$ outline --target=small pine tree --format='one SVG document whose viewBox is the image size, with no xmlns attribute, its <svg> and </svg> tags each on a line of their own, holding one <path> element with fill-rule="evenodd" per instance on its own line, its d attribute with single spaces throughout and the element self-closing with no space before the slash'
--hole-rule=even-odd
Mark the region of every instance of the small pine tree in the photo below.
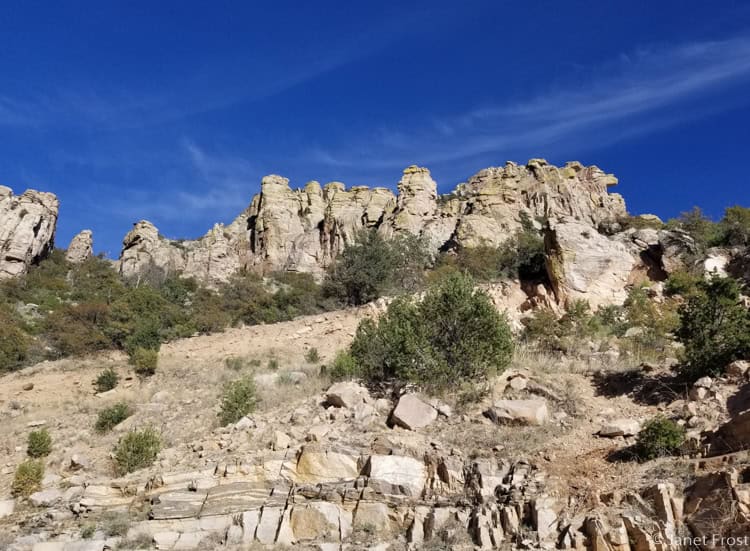
<svg viewBox="0 0 750 551">
<path fill-rule="evenodd" d="M 680 324 L 677 334 L 678 339 L 684 344 L 684 356 L 687 363 L 687 374 L 696 379 L 705 375 L 716 375 L 722 373 L 726 366 L 734 360 L 750 357 L 750 310 L 740 301 L 739 283 L 735 279 L 715 276 L 698 284 L 698 289 L 679 310 Z"/>
</svg>

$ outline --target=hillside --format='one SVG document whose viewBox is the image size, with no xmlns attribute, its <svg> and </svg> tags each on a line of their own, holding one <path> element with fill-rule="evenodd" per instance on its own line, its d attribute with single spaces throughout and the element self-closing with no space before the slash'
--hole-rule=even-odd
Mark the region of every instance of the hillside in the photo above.
<svg viewBox="0 0 750 551">
<path fill-rule="evenodd" d="M 0 548 L 16 551 L 102 551 L 106 549 L 581 549 L 625 551 L 690 548 L 690 538 L 705 538 L 723 549 L 750 531 L 747 473 L 750 469 L 750 336 L 750 210 L 736 205 L 715 223 L 696 210 L 666 223 L 651 215 L 630 216 L 620 196 L 607 193 L 617 178 L 573 162 L 559 168 L 536 160 L 483 170 L 448 195 L 438 196 L 428 170 L 409 166 L 398 185 L 399 192 L 313 183 L 294 191 L 282 177 L 266 176 L 260 193 L 234 222 L 193 241 L 171 241 L 145 220 L 127 234 L 119 261 L 94 257 L 91 231 L 78 234 L 66 251 L 53 250 L 58 201 L 49 193 L 0 191 L 2 275 L 0 286 Z"/>
</svg>

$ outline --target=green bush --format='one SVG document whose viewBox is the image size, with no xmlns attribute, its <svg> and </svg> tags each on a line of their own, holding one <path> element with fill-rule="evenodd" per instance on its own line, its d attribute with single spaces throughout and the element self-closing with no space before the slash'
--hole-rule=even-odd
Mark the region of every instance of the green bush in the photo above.
<svg viewBox="0 0 750 551">
<path fill-rule="evenodd" d="M 144 377 L 153 375 L 156 371 L 158 364 L 158 350 L 142 348 L 136 348 L 131 353 L 129 359 L 130 363 L 134 366 L 134 371 L 140 376 Z"/>
<path fill-rule="evenodd" d="M 114 389 L 118 384 L 119 378 L 115 370 L 110 367 L 105 369 L 99 374 L 94 382 L 94 386 L 97 393 L 105 392 Z"/>
<path fill-rule="evenodd" d="M 29 457 L 36 458 L 44 457 L 50 454 L 52 450 L 52 439 L 47 429 L 43 428 L 29 433 L 27 444 L 27 453 Z"/>
<path fill-rule="evenodd" d="M 690 211 L 681 213 L 680 217 L 668 221 L 666 226 L 670 229 L 681 229 L 689 234 L 694 240 L 697 246 L 702 249 L 720 244 L 723 239 L 722 232 L 722 228 L 705 215 L 699 207 L 695 207 Z"/>
<path fill-rule="evenodd" d="M 461 247 L 456 251 L 455 255 L 445 254 L 441 256 L 438 271 L 447 271 L 446 268 L 453 267 L 459 271 L 468 272 L 476 281 L 492 281 L 507 277 L 518 277 L 525 280 L 544 278 L 546 273 L 545 268 L 545 253 L 544 242 L 540 231 L 534 228 L 533 222 L 527 217 L 523 217 L 521 228 L 499 246 L 483 245 L 472 247 Z"/>
<path fill-rule="evenodd" d="M 21 367 L 28 357 L 30 344 L 30 339 L 21 328 L 16 320 L 10 314 L 5 312 L 0 307 L 0 372 L 13 370 Z"/>
<path fill-rule="evenodd" d="M 430 264 L 430 257 L 425 242 L 418 238 L 409 234 L 386 240 L 375 230 L 361 231 L 355 238 L 338 256 L 328 271 L 322 290 L 326 296 L 334 297 L 347 304 L 360 305 L 371 301 L 387 293 L 412 292 L 420 288 L 423 282 L 425 268 Z"/>
<path fill-rule="evenodd" d="M 219 417 L 222 427 L 237 422 L 256 408 L 258 402 L 254 380 L 251 376 L 247 376 L 229 383 L 225 386 L 221 402 Z"/>
<path fill-rule="evenodd" d="M 677 271 L 670 274 L 665 282 L 664 287 L 665 294 L 669 296 L 679 295 L 685 297 L 690 295 L 696 292 L 698 286 L 702 279 L 701 276 L 695 274 L 688 271 Z"/>
<path fill-rule="evenodd" d="M 706 375 L 717 375 L 723 372 L 724 368 L 733 361 L 750 357 L 750 310 L 740 301 L 740 288 L 737 280 L 715 276 L 709 280 L 701 282 L 698 286 L 698 292 L 692 296 L 679 309 L 680 325 L 676 335 L 684 345 L 684 357 L 687 363 L 686 372 L 690 377 L 697 378 Z"/>
<path fill-rule="evenodd" d="M 638 435 L 635 448 L 637 456 L 642 460 L 651 460 L 660 457 L 668 456 L 677 454 L 684 442 L 685 438 L 685 429 L 673 421 L 663 417 L 656 417 L 648 422 L 641 430 Z"/>
<path fill-rule="evenodd" d="M 320 360 L 320 356 L 317 348 L 313 347 L 306 352 L 305 357 L 306 362 L 312 364 L 317 364 Z"/>
<path fill-rule="evenodd" d="M 502 370 L 510 363 L 513 347 L 510 329 L 505 319 L 495 308 L 486 293 L 475 289 L 472 277 L 453 273 L 429 288 L 420 302 L 404 297 L 393 300 L 385 314 L 376 322 L 367 318 L 360 323 L 350 349 L 351 356 L 366 378 L 377 381 L 393 379 L 403 382 L 414 382 L 436 391 L 445 390 L 459 380 L 476 382 Z"/>
<path fill-rule="evenodd" d="M 117 425 L 132 415 L 132 411 L 129 405 L 123 402 L 120 402 L 106 408 L 99 412 L 95 426 L 96 431 L 100 433 L 104 433 L 108 432 Z"/>
<path fill-rule="evenodd" d="M 102 303 L 91 303 L 86 302 L 74 305 L 65 305 L 60 309 L 51 313 L 46 319 L 44 330 L 52 345 L 61 356 L 80 355 L 112 347 L 112 341 L 105 333 L 108 322 L 109 306 Z"/>
<path fill-rule="evenodd" d="M 548 352 L 562 352 L 572 354 L 576 352 L 588 341 L 599 334 L 605 334 L 611 330 L 606 324 L 611 316 L 617 315 L 612 311 L 602 311 L 592 316 L 587 300 L 578 300 L 569 304 L 564 314 L 559 318 L 554 312 L 548 309 L 539 309 L 530 316 L 523 320 L 524 326 L 523 339 L 533 344 L 536 348 Z"/>
<path fill-rule="evenodd" d="M 225 366 L 229 369 L 236 371 L 240 371 L 244 369 L 248 364 L 247 359 L 243 357 L 227 357 L 224 361 Z"/>
<path fill-rule="evenodd" d="M 124 537 L 127 533 L 131 525 L 130 519 L 127 513 L 123 512 L 112 512 L 106 512 L 102 519 L 102 529 L 106 536 L 111 537 Z"/>
<path fill-rule="evenodd" d="M 82 527 L 80 533 L 81 538 L 85 540 L 92 538 L 96 531 L 96 524 L 87 524 Z"/>
<path fill-rule="evenodd" d="M 331 366 L 327 371 L 331 379 L 335 381 L 344 380 L 349 380 L 358 377 L 360 373 L 355 360 L 349 352 L 345 350 L 340 350 L 336 355 Z"/>
<path fill-rule="evenodd" d="M 26 497 L 41 489 L 41 483 L 44 477 L 44 464 L 38 460 L 27 460 L 19 465 L 16 470 L 13 482 L 11 487 L 12 495 L 17 497 L 22 496 Z"/>
<path fill-rule="evenodd" d="M 148 427 L 141 430 L 133 430 L 127 433 L 118 443 L 114 451 L 114 458 L 118 474 L 126 474 L 151 465 L 155 460 L 161 448 L 161 440 L 156 431 L 152 428 Z"/>
<path fill-rule="evenodd" d="M 743 246 L 750 245 L 750 208 L 746 208 L 739 206 L 734 206 L 726 209 L 724 216 L 720 223 L 723 233 L 723 240 L 725 244 L 732 246 Z"/>
</svg>

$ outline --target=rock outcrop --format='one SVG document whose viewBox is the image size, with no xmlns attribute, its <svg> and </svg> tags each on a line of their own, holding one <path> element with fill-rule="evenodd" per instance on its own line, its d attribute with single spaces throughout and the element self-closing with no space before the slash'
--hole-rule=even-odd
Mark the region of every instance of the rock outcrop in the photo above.
<svg viewBox="0 0 750 551">
<path fill-rule="evenodd" d="M 83 262 L 92 257 L 93 253 L 93 235 L 91 230 L 81 230 L 71 241 L 65 255 L 66 260 L 74 264 L 78 264 Z"/>
<path fill-rule="evenodd" d="M 547 253 L 547 271 L 557 299 L 561 303 L 582 299 L 587 301 L 594 307 L 600 304 L 623 303 L 627 296 L 626 286 L 639 263 L 639 258 L 633 254 L 632 249 L 620 242 L 600 234 L 589 225 L 574 220 L 565 220 L 558 223 L 551 223 L 545 233 L 545 246 Z"/>
<path fill-rule="evenodd" d="M 51 193 L 29 190 L 16 197 L 10 188 L 0 185 L 0 278 L 14 277 L 25 274 L 30 265 L 46 256 L 53 248 L 59 205 L 57 197 Z"/>
<path fill-rule="evenodd" d="M 426 168 L 409 166 L 398 183 L 398 196 L 386 188 L 353 187 L 348 189 L 337 181 L 322 186 L 317 182 L 310 182 L 302 189 L 292 190 L 286 178 L 274 175 L 263 177 L 260 194 L 254 197 L 250 206 L 229 226 L 218 225 L 199 240 L 177 242 L 160 237 L 155 227 L 146 221 L 139 222 L 124 239 L 119 271 L 126 277 L 137 278 L 150 271 L 181 271 L 187 275 L 213 282 L 225 280 L 242 266 L 263 273 L 280 270 L 309 272 L 319 276 L 342 249 L 364 228 L 375 228 L 386 237 L 407 233 L 424 237 L 435 252 L 457 246 L 496 245 L 504 241 L 520 227 L 523 216 L 533 219 L 569 218 L 593 230 L 626 215 L 623 197 L 607 192 L 618 180 L 598 169 L 571 162 L 560 168 L 547 164 L 545 160 L 533 159 L 525 167 L 508 162 L 505 166 L 482 170 L 447 195 L 438 195 L 437 185 Z"/>
</svg>

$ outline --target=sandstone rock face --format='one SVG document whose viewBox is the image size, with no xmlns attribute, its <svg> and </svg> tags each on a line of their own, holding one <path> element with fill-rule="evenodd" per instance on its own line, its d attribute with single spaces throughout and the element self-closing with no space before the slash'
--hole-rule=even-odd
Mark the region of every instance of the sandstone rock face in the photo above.
<svg viewBox="0 0 750 551">
<path fill-rule="evenodd" d="M 0 185 L 0 278 L 9 278 L 25 274 L 31 264 L 41 259 L 51 251 L 54 245 L 54 238 L 59 208 L 59 202 L 55 194 L 29 190 L 16 197 L 10 188 Z"/>
<path fill-rule="evenodd" d="M 91 230 L 81 230 L 71 241 L 65 255 L 66 260 L 74 264 L 79 264 L 90 258 L 93 254 L 93 235 Z"/>
<path fill-rule="evenodd" d="M 119 264 L 121 273 L 130 279 L 155 271 L 169 272 L 178 271 L 205 281 L 224 281 L 243 266 L 264 273 L 280 270 L 309 272 L 319 276 L 361 229 L 374 228 L 386 237 L 407 233 L 422 236 L 434 251 L 459 245 L 501 244 L 520 227 L 522 217 L 551 219 L 568 217 L 593 230 L 626 214 L 624 202 L 619 195 L 608 193 L 608 188 L 616 184 L 617 179 L 595 167 L 585 167 L 575 161 L 558 168 L 536 158 L 524 166 L 508 163 L 504 167 L 484 169 L 447 195 L 437 195 L 437 185 L 426 168 L 409 166 L 398 183 L 398 196 L 385 188 L 347 187 L 336 181 L 322 186 L 317 182 L 310 182 L 302 189 L 292 190 L 286 178 L 272 174 L 263 178 L 260 193 L 253 198 L 250 206 L 229 226 L 218 225 L 199 240 L 178 242 L 160 237 L 155 227 L 146 221 L 139 222 L 125 238 Z"/>
<path fill-rule="evenodd" d="M 587 300 L 593 308 L 601 304 L 622 303 L 627 298 L 626 285 L 631 282 L 631 277 L 640 263 L 639 259 L 633 254 L 633 250 L 622 243 L 600 234 L 590 226 L 577 221 L 566 219 L 559 222 L 551 223 L 545 234 L 545 247 L 547 254 L 547 270 L 558 302 L 563 303 L 580 299 Z"/>
</svg>

